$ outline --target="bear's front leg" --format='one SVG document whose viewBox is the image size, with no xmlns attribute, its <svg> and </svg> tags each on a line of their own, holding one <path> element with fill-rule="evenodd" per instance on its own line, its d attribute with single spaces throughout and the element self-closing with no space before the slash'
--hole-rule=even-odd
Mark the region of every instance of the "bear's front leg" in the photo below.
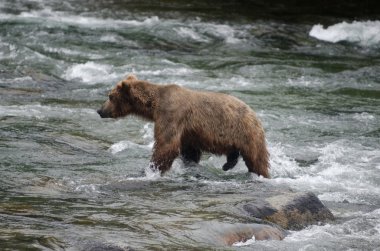
<svg viewBox="0 0 380 251">
<path fill-rule="evenodd" d="M 178 157 L 179 153 L 179 148 L 178 144 L 174 143 L 171 141 L 167 143 L 160 144 L 160 143 L 156 141 L 152 157 L 150 166 L 152 169 L 156 169 L 160 170 L 162 174 L 169 170 L 172 165 L 174 160 Z"/>
<path fill-rule="evenodd" d="M 150 166 L 152 169 L 156 169 L 160 170 L 161 174 L 165 173 L 167 171 L 171 168 L 173 162 L 180 152 L 181 140 L 181 128 L 178 124 L 169 123 L 169 121 L 174 121 L 174 119 L 167 119 L 155 121 L 155 126 L 154 130 L 155 142 Z"/>
</svg>

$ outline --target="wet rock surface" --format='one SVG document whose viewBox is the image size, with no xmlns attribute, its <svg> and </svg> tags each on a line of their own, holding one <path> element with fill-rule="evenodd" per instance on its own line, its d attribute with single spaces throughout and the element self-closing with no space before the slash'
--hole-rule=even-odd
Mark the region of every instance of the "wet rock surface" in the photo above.
<svg viewBox="0 0 380 251">
<path fill-rule="evenodd" d="M 253 217 L 274 223 L 285 229 L 294 230 L 300 230 L 309 225 L 332 221 L 334 217 L 330 210 L 321 202 L 315 194 L 310 192 L 304 193 L 297 192 L 299 193 L 285 193 L 268 197 L 267 198 L 243 205 L 243 210 Z"/>
</svg>

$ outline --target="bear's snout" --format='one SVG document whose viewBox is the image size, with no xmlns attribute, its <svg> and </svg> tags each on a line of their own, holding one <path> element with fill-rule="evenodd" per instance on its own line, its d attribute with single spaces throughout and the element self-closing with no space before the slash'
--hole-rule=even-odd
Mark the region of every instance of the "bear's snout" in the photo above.
<svg viewBox="0 0 380 251">
<path fill-rule="evenodd" d="M 106 112 L 102 109 L 98 109 L 100 110 L 97 110 L 97 112 L 100 116 L 102 118 L 111 118 L 110 114 Z"/>
</svg>

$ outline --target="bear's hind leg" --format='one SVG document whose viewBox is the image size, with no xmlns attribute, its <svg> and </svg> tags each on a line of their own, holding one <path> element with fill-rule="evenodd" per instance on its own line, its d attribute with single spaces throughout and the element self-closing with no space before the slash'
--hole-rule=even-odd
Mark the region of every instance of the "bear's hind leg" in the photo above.
<svg viewBox="0 0 380 251">
<path fill-rule="evenodd" d="M 201 150 L 195 147 L 188 145 L 183 145 L 181 149 L 181 156 L 184 163 L 187 164 L 192 162 L 199 163 L 201 156 Z"/>
<path fill-rule="evenodd" d="M 268 170 L 269 163 L 268 162 L 268 158 L 269 156 L 266 150 L 259 154 L 253 154 L 255 153 L 248 154 L 242 153 L 243 160 L 244 160 L 249 172 L 253 172 L 257 174 L 257 175 L 261 175 L 266 178 L 270 177 Z"/>
<path fill-rule="evenodd" d="M 227 155 L 227 161 L 223 166 L 223 170 L 226 171 L 227 171 L 233 168 L 237 164 L 238 160 L 240 154 L 239 151 L 235 150 L 231 152 Z"/>
</svg>

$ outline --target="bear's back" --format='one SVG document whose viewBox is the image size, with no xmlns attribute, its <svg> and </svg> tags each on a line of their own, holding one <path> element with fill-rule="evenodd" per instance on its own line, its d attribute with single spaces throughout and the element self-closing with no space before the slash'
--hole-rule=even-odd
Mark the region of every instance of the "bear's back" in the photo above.
<svg viewBox="0 0 380 251">
<path fill-rule="evenodd" d="M 229 139 L 229 143 L 233 144 L 235 140 L 241 142 L 243 139 L 246 140 L 247 136 L 255 126 L 261 127 L 253 110 L 242 101 L 230 95 L 219 93 L 204 91 L 193 90 L 175 85 L 162 86 L 160 97 L 160 117 L 164 117 L 166 121 L 173 123 L 194 135 L 201 136 L 203 141 L 211 140 L 215 142 L 221 140 Z"/>
</svg>

